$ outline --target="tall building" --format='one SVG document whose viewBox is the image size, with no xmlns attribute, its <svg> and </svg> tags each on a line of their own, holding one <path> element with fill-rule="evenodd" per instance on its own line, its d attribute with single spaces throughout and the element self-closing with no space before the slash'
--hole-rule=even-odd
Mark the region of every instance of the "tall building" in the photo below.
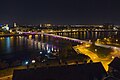
<svg viewBox="0 0 120 80">
<path fill-rule="evenodd" d="M 17 27 L 17 24 L 15 22 L 13 27 Z"/>
</svg>

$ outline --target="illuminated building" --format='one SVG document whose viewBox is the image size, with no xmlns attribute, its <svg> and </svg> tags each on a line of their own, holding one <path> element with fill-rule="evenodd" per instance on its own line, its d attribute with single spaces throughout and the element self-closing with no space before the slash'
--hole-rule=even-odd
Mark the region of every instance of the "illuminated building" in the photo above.
<svg viewBox="0 0 120 80">
<path fill-rule="evenodd" d="M 42 27 L 42 24 L 40 24 L 40 27 Z"/>
<path fill-rule="evenodd" d="M 14 27 L 17 27 L 17 25 L 18 24 L 14 23 Z"/>
<path fill-rule="evenodd" d="M 106 29 L 113 29 L 114 25 L 115 24 L 108 23 L 106 23 L 102 26 Z"/>
<path fill-rule="evenodd" d="M 53 25 L 50 24 L 44 24 L 44 27 L 49 27 Z"/>
<path fill-rule="evenodd" d="M 8 24 L 7 24 L 1 28 L 4 30 L 7 30 L 8 32 L 9 28 Z"/>
</svg>

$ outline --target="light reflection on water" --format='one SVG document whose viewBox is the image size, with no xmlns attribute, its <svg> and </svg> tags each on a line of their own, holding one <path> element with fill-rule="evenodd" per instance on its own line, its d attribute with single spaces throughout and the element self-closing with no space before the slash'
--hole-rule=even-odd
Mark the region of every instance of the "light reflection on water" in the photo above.
<svg viewBox="0 0 120 80">
<path fill-rule="evenodd" d="M 7 37 L 6 39 L 5 37 L 6 43 L 6 45 L 7 53 L 11 52 L 10 41 L 11 43 L 10 38 L 11 37 Z"/>
<path fill-rule="evenodd" d="M 8 54 L 19 53 L 23 53 L 27 51 L 34 51 L 32 52 L 37 51 L 43 50 L 48 51 L 60 50 L 59 49 L 59 48 L 52 44 L 49 44 L 45 42 L 43 42 L 40 40 L 38 40 L 38 37 L 40 36 L 36 35 L 35 35 L 33 39 L 31 35 L 28 37 L 23 36 L 13 37 L 5 37 L 1 39 L 0 40 L 0 54 Z"/>
</svg>

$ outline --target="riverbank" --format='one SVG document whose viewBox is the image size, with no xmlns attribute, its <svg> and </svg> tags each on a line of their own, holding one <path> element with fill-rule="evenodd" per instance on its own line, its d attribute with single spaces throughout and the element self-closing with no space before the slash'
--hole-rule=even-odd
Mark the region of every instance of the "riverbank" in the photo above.
<svg viewBox="0 0 120 80">
<path fill-rule="evenodd" d="M 0 37 L 6 37 L 17 36 L 26 36 L 23 34 L 0 34 Z"/>
</svg>

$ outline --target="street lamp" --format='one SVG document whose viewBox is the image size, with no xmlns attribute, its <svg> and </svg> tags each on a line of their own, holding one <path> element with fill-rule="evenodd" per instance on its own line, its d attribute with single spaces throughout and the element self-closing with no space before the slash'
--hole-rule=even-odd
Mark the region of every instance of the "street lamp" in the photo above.
<svg viewBox="0 0 120 80">
<path fill-rule="evenodd" d="M 97 49 L 94 50 L 97 52 Z"/>
<path fill-rule="evenodd" d="M 107 38 L 104 38 L 105 41 Z"/>
<path fill-rule="evenodd" d="M 114 47 L 114 49 L 117 49 L 117 47 Z"/>
<path fill-rule="evenodd" d="M 112 56 L 112 59 L 114 59 L 114 56 Z"/>
<path fill-rule="evenodd" d="M 89 43 L 91 43 L 91 40 L 89 40 Z"/>
<path fill-rule="evenodd" d="M 29 62 L 27 61 L 25 62 L 26 66 Z"/>
<path fill-rule="evenodd" d="M 32 59 L 32 63 L 35 63 L 37 61 L 33 60 Z"/>
<path fill-rule="evenodd" d="M 42 52 L 39 53 L 42 54 Z"/>
<path fill-rule="evenodd" d="M 116 42 L 118 42 L 118 39 L 116 39 Z"/>
</svg>

